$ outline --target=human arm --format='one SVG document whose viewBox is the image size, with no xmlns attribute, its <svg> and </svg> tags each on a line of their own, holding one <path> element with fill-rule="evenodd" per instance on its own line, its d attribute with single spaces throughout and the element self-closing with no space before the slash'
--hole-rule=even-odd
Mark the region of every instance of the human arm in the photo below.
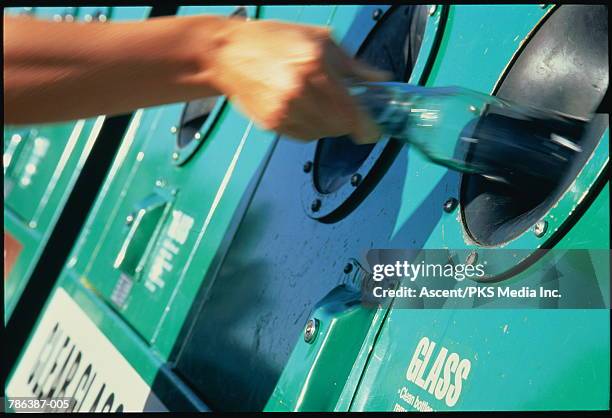
<svg viewBox="0 0 612 418">
<path fill-rule="evenodd" d="M 374 81 L 384 79 L 384 74 L 374 71 L 350 58 L 333 42 L 327 29 L 313 26 L 289 24 L 272 21 L 248 21 L 215 16 L 156 17 L 143 22 L 97 23 L 55 22 L 20 17 L 4 17 L 4 89 L 5 123 L 16 124 L 50 122 L 95 116 L 99 114 L 119 114 L 143 107 L 186 101 L 208 96 L 224 94 L 260 126 L 301 139 L 313 139 L 350 133 L 361 140 L 378 136 L 377 128 L 348 94 L 342 80 L 348 76 Z"/>
</svg>

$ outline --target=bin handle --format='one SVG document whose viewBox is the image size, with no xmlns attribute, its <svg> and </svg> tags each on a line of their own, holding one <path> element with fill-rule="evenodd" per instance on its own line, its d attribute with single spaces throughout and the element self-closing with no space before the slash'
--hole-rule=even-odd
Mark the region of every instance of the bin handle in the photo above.
<svg viewBox="0 0 612 418">
<path fill-rule="evenodd" d="M 130 228 L 125 239 L 122 244 L 113 265 L 113 267 L 132 277 L 137 276 L 144 268 L 149 253 L 161 226 L 161 222 L 169 210 L 170 204 L 169 199 L 157 193 L 152 193 L 146 197 L 137 205 L 135 210 L 128 217 Z"/>
</svg>

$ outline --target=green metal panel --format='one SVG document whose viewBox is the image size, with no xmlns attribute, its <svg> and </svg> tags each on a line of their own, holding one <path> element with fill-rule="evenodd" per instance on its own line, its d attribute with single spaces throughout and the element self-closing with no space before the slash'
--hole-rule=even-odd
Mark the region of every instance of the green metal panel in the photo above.
<svg viewBox="0 0 612 418">
<path fill-rule="evenodd" d="M 385 321 L 359 385 L 359 389 L 351 406 L 351 410 L 393 410 L 397 404 L 409 410 L 414 409 L 399 397 L 407 392 L 427 402 L 434 410 L 596 410 L 609 408 L 610 326 L 609 310 L 593 310 L 564 309 L 560 310 L 432 310 L 392 309 Z M 457 403 L 450 406 L 406 379 L 407 369 L 419 341 L 424 337 L 439 344 L 437 350 L 443 347 L 471 361 L 471 368 L 461 390 Z M 559 244 L 559 248 L 609 249 L 609 186 L 606 186 L 581 219 Z M 575 264 L 579 271 L 588 271 L 592 268 L 588 259 L 581 264 Z M 544 263 L 537 263 L 530 271 L 545 271 Z M 433 357 L 424 376 L 432 367 Z M 608 273 L 600 280 L 610 280 Z"/>
<path fill-rule="evenodd" d="M 119 311 L 126 321 L 148 341 L 154 342 L 159 328 L 170 309 L 184 310 L 190 299 L 181 301 L 175 308 L 174 299 L 181 294 L 186 298 L 194 294 L 192 286 L 197 286 L 200 277 L 192 277 L 196 282 L 192 285 L 183 271 L 188 265 L 198 239 L 197 232 L 201 229 L 218 193 L 223 190 L 222 183 L 233 158 L 247 139 L 244 132 L 250 133 L 249 121 L 230 106 L 217 106 L 206 122 L 207 129 L 201 129 L 201 138 L 192 140 L 200 146 L 191 150 L 192 156 L 178 165 L 174 163 L 176 150 L 176 132 L 184 105 L 178 104 L 139 111 L 134 117 L 110 175 L 94 208 L 92 218 L 105 221 L 87 224 L 85 233 L 78 243 L 70 263 L 77 263 L 74 269 L 81 273 L 84 280 Z M 126 225 L 126 218 L 137 215 L 139 205 L 155 193 L 167 194 L 167 208 L 160 216 L 154 228 L 145 229 L 140 225 Z M 140 235 L 140 271 L 116 268 L 113 264 L 133 233 Z M 237 9 L 233 6 L 180 7 L 178 15 L 207 13 L 229 15 Z M 122 287 L 130 287 L 129 295 L 113 297 Z M 270 142 L 260 141 L 255 144 L 266 148 Z M 185 279 L 188 290 L 182 290 L 179 286 Z M 248 13 L 253 17 L 256 10 L 252 6 Z M 248 137 L 248 141 L 255 142 L 255 138 Z"/>
<path fill-rule="evenodd" d="M 198 146 L 177 147 L 183 103 L 136 111 L 106 180 L 56 287 L 65 289 L 103 333 L 168 406 L 176 403 L 181 408 L 206 408 L 166 366 L 206 271 L 228 233 L 235 213 L 240 210 L 244 194 L 251 187 L 276 140 L 276 135 L 258 128 L 229 104 L 216 105 L 194 141 Z M 276 6 L 272 7 L 247 7 L 248 16 L 254 18 L 287 20 L 320 25 L 330 24 L 335 6 Z M 187 6 L 179 8 L 178 15 L 209 14 L 229 15 L 237 9 L 232 6 Z M 182 394 L 176 397 L 177 387 Z"/>
<path fill-rule="evenodd" d="M 4 181 L 5 189 L 4 230 L 20 243 L 22 248 L 16 261 L 5 280 L 5 308 L 8 318 L 29 278 L 39 256 L 68 196 L 70 190 L 99 131 L 103 118 L 98 119 L 30 129 L 20 142 L 26 143 L 11 158 Z M 12 135 L 9 140 L 14 143 L 18 136 Z M 4 158 L 11 154 L 5 153 Z"/>
<path fill-rule="evenodd" d="M 104 121 L 104 116 L 75 122 L 19 127 L 5 126 L 4 137 L 4 227 L 6 232 L 21 244 L 21 251 L 4 282 L 5 290 L 5 322 L 9 318 L 26 284 L 83 166 L 98 135 Z M 63 7 L 53 8 L 30 8 L 27 12 L 37 17 L 50 19 L 68 16 L 81 19 L 91 15 L 111 17 L 115 20 L 142 19 L 148 15 L 151 7 L 121 7 L 113 9 L 96 7 L 70 8 Z"/>
<path fill-rule="evenodd" d="M 15 153 L 10 155 L 11 159 L 5 183 L 5 204 L 20 221 L 32 229 L 36 229 L 38 225 L 49 221 L 41 218 L 53 192 L 60 189 L 57 184 L 62 174 L 74 172 L 79 162 L 77 158 L 69 158 L 83 153 L 87 156 L 87 151 L 92 145 L 91 135 L 94 140 L 101 125 L 102 119 L 98 119 L 95 131 L 96 120 L 84 120 L 74 123 L 60 124 L 31 129 L 27 136 L 23 137 L 15 147 Z M 12 135 L 8 140 L 10 148 L 18 137 Z M 64 144 L 58 143 L 63 140 Z"/>
</svg>

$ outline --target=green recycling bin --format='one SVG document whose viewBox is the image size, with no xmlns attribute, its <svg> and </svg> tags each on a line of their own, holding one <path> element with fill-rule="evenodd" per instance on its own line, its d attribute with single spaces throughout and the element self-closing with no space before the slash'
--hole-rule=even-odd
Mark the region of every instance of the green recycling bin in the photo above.
<svg viewBox="0 0 612 418">
<path fill-rule="evenodd" d="M 102 191 L 52 295 L 8 382 L 7 396 L 46 395 L 62 388 L 77 399 L 76 410 L 171 410 L 194 409 L 292 411 L 511 410 L 604 409 L 609 406 L 609 311 L 605 309 L 478 310 L 402 309 L 394 304 L 376 309 L 360 306 L 353 291 L 354 283 L 369 274 L 364 252 L 370 248 L 443 249 L 483 260 L 497 250 L 533 253 L 542 248 L 587 250 L 589 259 L 564 258 L 564 265 L 596 277 L 604 290 L 610 272 L 594 262 L 598 253 L 609 248 L 608 119 L 596 117 L 581 142 L 585 157 L 553 189 L 503 189 L 473 175 L 461 175 L 431 164 L 411 148 L 385 137 L 375 145 L 356 146 L 347 138 L 323 138 L 312 144 L 296 143 L 259 130 L 220 98 L 190 117 L 193 103 L 137 111 Z M 330 25 L 344 48 L 372 64 L 391 72 L 396 80 L 432 86 L 458 85 L 582 116 L 596 108 L 607 87 L 607 14 L 598 6 L 485 5 L 473 6 L 375 6 L 265 7 L 246 10 L 247 15 Z M 551 267 L 543 258 L 527 266 L 522 259 L 509 281 L 547 281 Z M 576 78 L 556 52 L 571 55 L 583 72 Z M 234 8 L 213 8 L 217 12 L 232 14 Z M 178 13 L 209 11 L 184 7 Z M 559 86 L 569 93 L 559 97 Z"/>
<path fill-rule="evenodd" d="M 22 372 L 40 363 L 39 348 L 45 350 L 44 340 L 51 344 L 67 335 L 76 343 L 74 353 L 80 352 L 83 359 L 77 365 L 67 351 L 62 354 L 77 374 L 72 384 L 77 395 L 81 389 L 75 382 L 79 379 L 93 379 L 92 375 L 81 377 L 88 365 L 100 377 L 92 384 L 101 391 L 99 403 L 93 389 L 87 396 L 81 395 L 75 410 L 110 410 L 206 409 L 205 398 L 195 393 L 172 367 L 170 355 L 187 320 L 190 308 L 195 303 L 206 271 L 231 232 L 230 220 L 244 207 L 244 197 L 251 190 L 276 140 L 276 135 L 258 128 L 222 97 L 136 111 L 131 121 L 111 169 L 56 287 L 7 387 L 7 396 L 15 396 L 25 390 Z M 322 25 L 331 24 L 336 6 L 276 6 L 272 7 L 186 6 L 179 8 L 177 15 L 220 14 L 236 18 L 273 19 Z M 110 359 L 88 344 L 91 339 L 107 349 L 122 372 L 115 377 L 102 370 Z M 41 381 L 26 389 L 32 396 L 51 389 L 40 385 L 53 366 L 49 363 L 39 368 Z M 62 312 L 65 305 L 73 308 L 71 312 Z M 57 320 L 67 324 L 55 326 Z M 338 31 L 344 31 L 348 21 Z M 53 322 L 47 330 L 47 320 Z M 48 344 L 46 350 L 55 350 Z"/>
<path fill-rule="evenodd" d="M 28 126 L 4 127 L 3 165 L 4 169 L 4 239 L 5 251 L 4 290 L 5 324 L 9 319 L 37 264 L 70 194 L 104 124 L 105 116 L 63 123 Z M 121 7 L 117 8 L 101 7 L 37 7 L 33 8 L 15 8 L 5 11 L 12 14 L 31 15 L 41 18 L 68 21 L 79 20 L 88 21 L 125 20 L 145 19 L 151 7 Z"/>
<path fill-rule="evenodd" d="M 459 175 L 432 164 L 411 148 L 401 148 L 380 182 L 363 191 L 369 195 L 355 207 L 334 215 L 324 211 L 326 204 L 335 208 L 331 193 L 322 196 L 316 213 L 304 204 L 302 210 L 331 224 L 315 228 L 307 216 L 296 226 L 300 210 L 298 198 L 292 205 L 278 202 L 293 224 L 270 224 L 268 231 L 255 237 L 248 228 L 256 222 L 248 210 L 220 272 L 241 265 L 268 265 L 265 275 L 248 280 L 265 281 L 267 288 L 295 275 L 305 279 L 303 287 L 312 287 L 325 276 L 329 293 L 305 313 L 299 312 L 299 324 L 307 325 L 300 337 L 295 332 L 295 345 L 266 410 L 432 411 L 609 409 L 609 297 L 609 136 L 607 115 L 597 115 L 581 139 L 583 157 L 554 188 L 539 187 L 537 182 L 513 190 L 476 175 Z M 583 117 L 596 110 L 607 88 L 607 9 L 602 6 L 431 6 L 423 40 L 435 31 L 439 44 L 425 84 L 433 86 L 457 85 Z M 365 248 L 393 248 L 444 249 L 487 263 L 491 255 L 512 253 L 531 254 L 544 247 L 560 257 L 554 265 L 541 259 L 528 268 L 519 258 L 505 268 L 518 264 L 516 272 L 499 283 L 558 283 L 555 274 L 573 275 L 578 284 L 594 278 L 600 285 L 597 296 L 602 302 L 599 309 L 509 309 L 481 310 L 474 305 L 445 309 L 430 305 L 409 309 L 396 304 L 374 310 L 357 306 L 333 285 L 350 283 L 366 264 L 359 252 Z M 279 189 L 275 178 L 285 178 L 285 168 L 309 158 L 307 152 L 301 161 L 297 150 L 279 144 L 249 208 L 254 213 L 264 202 L 272 219 L 278 216 L 268 192 L 285 196 L 298 180 Z M 205 326 L 219 310 L 203 307 L 193 332 L 217 341 L 224 335 Z M 288 254 L 300 253 L 300 259 L 271 267 L 263 252 L 274 253 L 271 245 L 283 246 Z M 290 242 L 291 230 L 312 233 Z M 321 170 L 313 179 L 330 185 Z M 315 168 L 322 156 L 311 151 Z M 219 287 L 230 276 L 219 274 Z M 335 269 L 337 282 L 333 282 L 329 269 Z M 277 233 L 288 238 L 274 240 Z M 581 249 L 581 257 L 570 255 Z"/>
</svg>

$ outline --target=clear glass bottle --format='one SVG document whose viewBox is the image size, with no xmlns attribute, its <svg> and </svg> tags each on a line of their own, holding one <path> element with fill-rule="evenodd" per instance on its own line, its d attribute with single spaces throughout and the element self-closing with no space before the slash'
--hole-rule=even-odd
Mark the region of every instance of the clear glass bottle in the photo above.
<svg viewBox="0 0 612 418">
<path fill-rule="evenodd" d="M 369 112 L 384 133 L 415 147 L 433 162 L 461 172 L 476 173 L 507 183 L 522 182 L 536 178 L 540 181 L 555 181 L 568 166 L 575 154 L 582 151 L 579 141 L 587 121 L 553 111 L 526 106 L 460 87 L 425 87 L 393 82 L 378 83 L 357 83 L 352 85 L 349 90 Z"/>
</svg>

